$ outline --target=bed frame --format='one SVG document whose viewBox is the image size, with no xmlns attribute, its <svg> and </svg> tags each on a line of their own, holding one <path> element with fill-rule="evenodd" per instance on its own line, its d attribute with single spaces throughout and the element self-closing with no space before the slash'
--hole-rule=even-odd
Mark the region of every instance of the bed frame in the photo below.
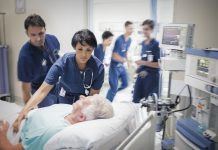
<svg viewBox="0 0 218 150">
<path fill-rule="evenodd" d="M 115 149 L 118 150 L 154 150 L 155 148 L 155 141 L 156 123 L 156 113 L 153 111 L 151 111 L 148 116 L 146 120 L 136 129 Z"/>
</svg>

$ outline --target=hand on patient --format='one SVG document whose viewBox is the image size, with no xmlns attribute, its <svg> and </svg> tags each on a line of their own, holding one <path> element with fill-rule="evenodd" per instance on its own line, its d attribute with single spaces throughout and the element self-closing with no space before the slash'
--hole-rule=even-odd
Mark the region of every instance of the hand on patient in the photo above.
<svg viewBox="0 0 218 150">
<path fill-rule="evenodd" d="M 13 132 L 16 133 L 20 130 L 19 129 L 21 123 L 24 118 L 25 120 L 25 116 L 22 112 L 21 115 L 20 113 L 18 117 L 13 124 Z"/>
</svg>

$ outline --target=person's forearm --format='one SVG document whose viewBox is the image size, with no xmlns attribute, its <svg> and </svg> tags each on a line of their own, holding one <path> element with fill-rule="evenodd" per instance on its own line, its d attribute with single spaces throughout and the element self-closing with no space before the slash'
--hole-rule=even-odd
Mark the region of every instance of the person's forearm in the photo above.
<svg viewBox="0 0 218 150">
<path fill-rule="evenodd" d="M 23 81 L 21 86 L 22 88 L 22 94 L 25 105 L 31 97 L 31 88 L 30 83 L 25 83 Z"/>
<path fill-rule="evenodd" d="M 125 58 L 121 56 L 116 53 L 113 53 L 112 56 L 113 59 L 117 61 L 122 62 L 122 63 L 126 61 L 126 58 Z"/>
<path fill-rule="evenodd" d="M 23 91 L 23 98 L 25 105 L 31 97 L 31 94 L 29 92 Z"/>
<path fill-rule="evenodd" d="M 32 109 L 37 106 L 40 102 L 42 102 L 45 97 L 46 97 L 49 92 L 53 87 L 52 85 L 48 85 L 48 84 L 44 82 L 40 87 L 33 95 L 29 100 L 25 106 L 24 107 L 21 113 L 25 115 Z"/>
<path fill-rule="evenodd" d="M 146 66 L 153 68 L 159 68 L 159 66 L 158 62 L 156 62 L 144 61 L 143 65 Z"/>
</svg>

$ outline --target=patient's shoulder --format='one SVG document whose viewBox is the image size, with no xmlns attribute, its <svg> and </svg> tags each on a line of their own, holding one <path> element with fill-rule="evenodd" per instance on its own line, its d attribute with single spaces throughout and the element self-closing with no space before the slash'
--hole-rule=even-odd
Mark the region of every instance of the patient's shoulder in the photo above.
<svg viewBox="0 0 218 150">
<path fill-rule="evenodd" d="M 58 115 L 63 113 L 67 113 L 72 111 L 72 105 L 66 104 L 56 104 L 46 107 L 35 109 L 29 112 L 28 117 L 28 118 L 33 117 L 41 117 L 39 116 L 48 117 L 54 115 Z"/>
</svg>

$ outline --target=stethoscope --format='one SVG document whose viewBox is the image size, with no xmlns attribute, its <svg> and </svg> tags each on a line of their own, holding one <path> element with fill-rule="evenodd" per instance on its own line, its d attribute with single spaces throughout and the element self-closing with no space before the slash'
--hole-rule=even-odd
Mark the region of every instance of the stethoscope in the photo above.
<svg viewBox="0 0 218 150">
<path fill-rule="evenodd" d="M 88 96 L 89 94 L 89 90 L 91 87 L 93 80 L 93 72 L 91 68 L 86 68 L 84 72 L 83 73 L 83 86 L 85 90 L 85 95 Z M 86 80 L 89 79 L 87 77 L 87 73 L 89 77 L 89 75 L 91 75 L 91 79 L 90 80 Z"/>
<path fill-rule="evenodd" d="M 93 76 L 94 76 L 93 72 L 91 68 L 86 68 L 85 71 L 79 73 L 82 74 L 83 78 L 82 76 L 82 83 L 85 90 L 85 95 L 88 96 L 89 94 L 89 89 L 91 88 L 93 80 Z M 62 86 L 59 93 L 60 96 L 64 97 L 66 94 L 66 92 L 64 88 Z M 73 92 L 72 92 L 70 87 L 66 84 L 62 82 L 61 85 L 62 83 L 65 87 L 66 88 L 70 91 L 69 92 L 73 94 Z M 90 75 L 91 78 L 86 78 Z M 62 78 L 59 78 L 59 83 L 61 79 Z"/>
</svg>

